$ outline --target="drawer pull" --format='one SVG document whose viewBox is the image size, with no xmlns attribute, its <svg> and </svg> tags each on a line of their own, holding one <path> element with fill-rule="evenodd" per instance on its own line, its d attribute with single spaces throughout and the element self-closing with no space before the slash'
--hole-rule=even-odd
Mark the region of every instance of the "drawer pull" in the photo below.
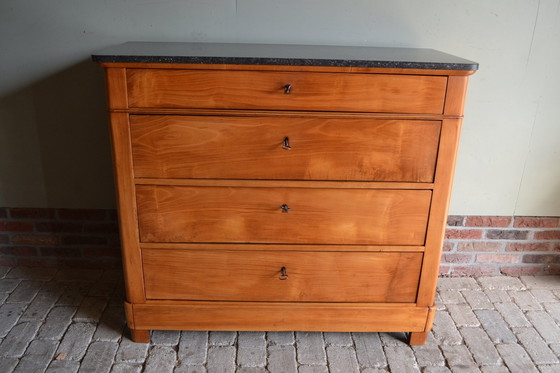
<svg viewBox="0 0 560 373">
<path fill-rule="evenodd" d="M 292 149 L 289 143 L 289 139 L 288 137 L 284 137 L 283 142 L 282 148 L 286 150 L 290 150 Z"/>
<path fill-rule="evenodd" d="M 287 84 L 283 87 L 284 89 L 284 94 L 290 94 L 291 92 L 292 86 L 291 84 Z"/>
<path fill-rule="evenodd" d="M 288 213 L 288 211 L 292 208 L 289 208 L 287 204 L 283 204 L 281 207 L 283 213 Z"/>
<path fill-rule="evenodd" d="M 288 278 L 286 266 L 285 268 L 284 265 L 281 269 L 281 275 L 279 277 L 280 280 L 287 280 Z"/>
</svg>

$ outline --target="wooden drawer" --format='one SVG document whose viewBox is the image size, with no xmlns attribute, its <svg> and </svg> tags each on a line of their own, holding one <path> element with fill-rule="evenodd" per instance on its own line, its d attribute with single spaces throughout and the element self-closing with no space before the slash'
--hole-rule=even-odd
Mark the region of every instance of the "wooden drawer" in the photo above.
<svg viewBox="0 0 560 373">
<path fill-rule="evenodd" d="M 351 74 L 295 72 L 246 71 L 194 70 L 162 69 L 127 69 L 128 106 L 132 108 L 182 108 L 249 109 L 326 111 L 382 112 L 389 113 L 419 113 L 442 114 L 447 78 L 442 76 L 397 75 L 385 74 Z M 288 95 L 285 88 L 288 84 L 291 88 Z"/>
<path fill-rule="evenodd" d="M 250 301 L 354 302 L 415 302 L 422 259 L 422 253 L 387 252 L 379 253 L 350 252 L 346 253 L 330 252 L 226 251 L 181 250 L 169 249 L 144 249 L 142 254 L 147 299 Z M 287 276 L 282 277 L 282 266 Z"/>
<path fill-rule="evenodd" d="M 328 119 L 306 118 L 184 116 L 134 115 L 130 117 L 134 171 L 136 177 L 153 178 L 209 178 L 234 179 L 334 180 L 425 182 L 433 181 L 441 125 L 439 121 L 353 119 Z M 286 138 L 291 149 L 287 150 L 284 144 Z"/>
<path fill-rule="evenodd" d="M 427 190 L 326 189 L 259 187 L 214 187 L 139 185 L 137 189 L 137 199 L 140 239 L 144 242 L 200 242 L 332 244 L 403 245 L 423 245 L 424 241 L 432 192 Z M 285 213 L 282 205 L 290 209 Z"/>
</svg>

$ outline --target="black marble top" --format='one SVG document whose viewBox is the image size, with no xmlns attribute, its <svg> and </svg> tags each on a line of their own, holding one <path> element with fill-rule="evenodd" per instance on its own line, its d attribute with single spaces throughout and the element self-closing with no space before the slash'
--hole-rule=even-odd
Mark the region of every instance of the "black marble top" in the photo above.
<svg viewBox="0 0 560 373">
<path fill-rule="evenodd" d="M 470 71 L 478 69 L 478 63 L 431 49 L 374 47 L 271 44 L 185 43 L 173 42 L 130 42 L 100 50 L 91 56 L 94 62 L 157 63 L 231 64 L 268 65 L 313 66 L 335 66 L 423 69 L 450 70 L 466 70 Z"/>
</svg>

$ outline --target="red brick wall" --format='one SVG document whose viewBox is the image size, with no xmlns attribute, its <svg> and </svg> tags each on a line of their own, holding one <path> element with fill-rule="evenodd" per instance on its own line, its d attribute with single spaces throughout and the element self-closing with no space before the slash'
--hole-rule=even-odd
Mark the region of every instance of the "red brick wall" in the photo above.
<svg viewBox="0 0 560 373">
<path fill-rule="evenodd" d="M 0 208 L 0 265 L 46 266 L 91 268 L 96 267 L 109 268 L 120 267 L 120 246 L 116 211 L 112 210 L 47 209 L 33 208 Z"/>
<path fill-rule="evenodd" d="M 109 268 L 120 267 L 120 249 L 116 211 L 111 210 L 44 209 L 34 208 L 0 208 L 0 265 L 50 266 L 87 268 L 96 267 Z M 449 216 L 440 274 L 453 276 L 502 273 L 510 275 L 529 274 L 560 274 L 560 217 Z"/>
<path fill-rule="evenodd" d="M 441 274 L 455 276 L 485 274 L 505 274 L 510 275 L 533 274 L 560 274 L 560 217 L 546 217 L 462 216 L 449 216 L 443 255 L 440 270 Z"/>
</svg>

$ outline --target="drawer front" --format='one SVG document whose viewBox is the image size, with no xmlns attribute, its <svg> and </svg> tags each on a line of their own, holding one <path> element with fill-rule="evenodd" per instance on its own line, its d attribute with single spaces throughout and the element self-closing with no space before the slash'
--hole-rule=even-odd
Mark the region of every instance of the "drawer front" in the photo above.
<svg viewBox="0 0 560 373">
<path fill-rule="evenodd" d="M 133 108 L 185 108 L 303 110 L 372 112 L 419 113 L 442 114 L 447 78 L 439 76 L 392 75 L 388 74 L 350 74 L 294 72 L 245 71 L 151 69 L 127 69 L 128 105 Z"/>
<path fill-rule="evenodd" d="M 135 177 L 159 178 L 277 179 L 294 180 L 331 180 L 433 182 L 441 124 L 439 121 L 296 118 L 259 117 L 166 116 L 132 115 L 130 119 Z"/>
<path fill-rule="evenodd" d="M 402 245 L 424 245 L 431 194 L 428 190 L 319 189 L 307 188 L 243 187 L 206 187 L 139 185 L 137 189 L 137 200 L 140 236 L 141 242 L 198 242 L 327 244 Z"/>
<path fill-rule="evenodd" d="M 379 253 L 350 252 L 346 253 L 328 252 L 225 251 L 180 250 L 166 249 L 144 249 L 142 255 L 147 299 L 154 299 L 248 301 L 297 301 L 320 302 L 415 302 L 422 259 L 422 253 L 385 252 Z"/>
</svg>

